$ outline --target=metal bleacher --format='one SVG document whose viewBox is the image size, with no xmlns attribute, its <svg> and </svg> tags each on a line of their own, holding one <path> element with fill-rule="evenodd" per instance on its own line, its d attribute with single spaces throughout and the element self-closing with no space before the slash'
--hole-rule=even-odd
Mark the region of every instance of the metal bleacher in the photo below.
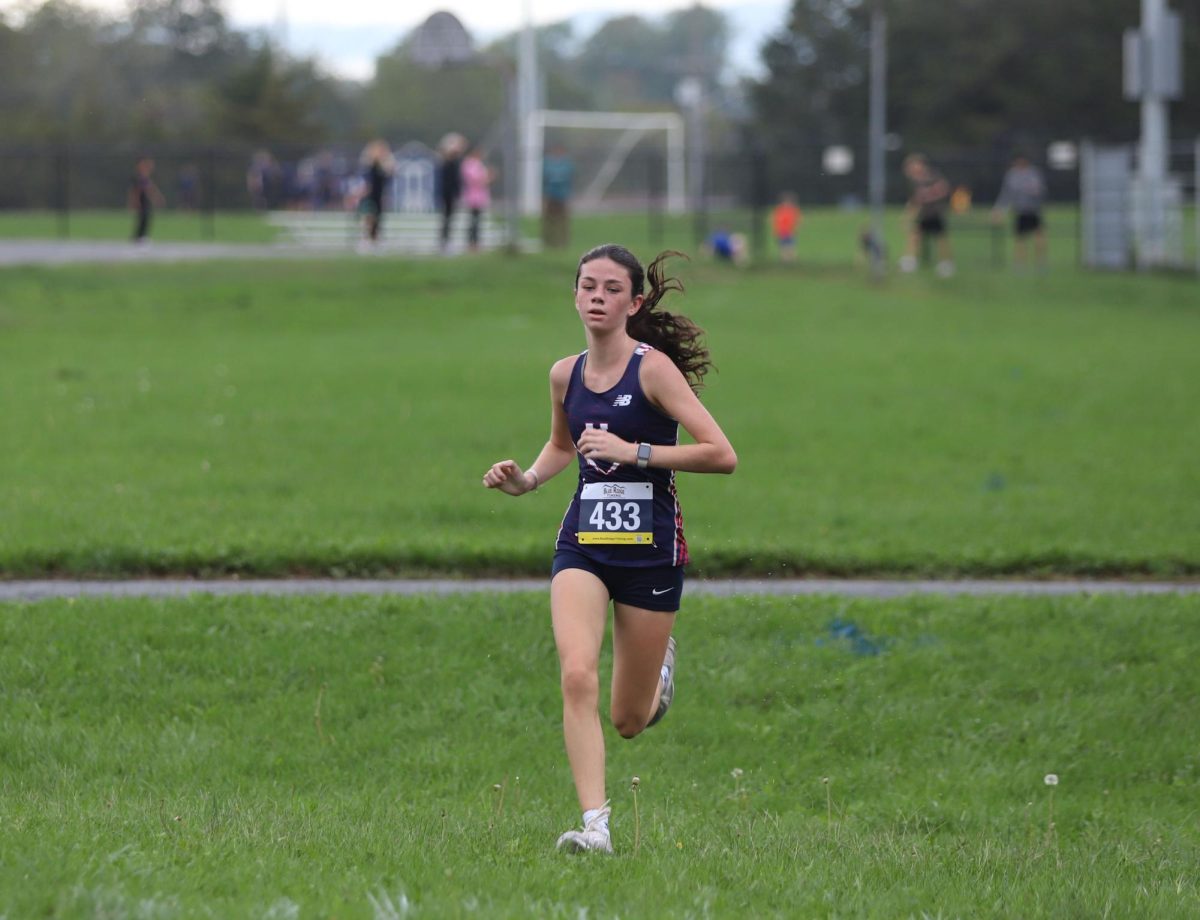
<svg viewBox="0 0 1200 920">
<path fill-rule="evenodd" d="M 363 218 L 353 211 L 275 211 L 268 214 L 268 224 L 279 229 L 284 240 L 298 245 L 326 249 L 357 249 L 363 241 Z M 442 252 L 440 241 L 441 215 L 429 213 L 384 213 L 380 237 L 373 249 L 384 252 L 424 255 L 433 255 Z M 480 250 L 492 250 L 502 248 L 508 243 L 504 226 L 485 213 L 480 219 Z M 459 209 L 452 217 L 448 250 L 455 253 L 466 250 L 470 215 Z M 526 251 L 538 247 L 534 241 L 520 240 L 521 248 Z"/>
</svg>

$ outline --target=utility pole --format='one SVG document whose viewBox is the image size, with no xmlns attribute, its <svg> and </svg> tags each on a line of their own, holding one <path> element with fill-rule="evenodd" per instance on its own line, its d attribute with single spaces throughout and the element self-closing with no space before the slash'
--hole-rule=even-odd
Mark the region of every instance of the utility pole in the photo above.
<svg viewBox="0 0 1200 920">
<path fill-rule="evenodd" d="M 1181 30 L 1179 16 L 1167 9 L 1166 0 L 1141 0 L 1141 29 L 1125 32 L 1125 97 L 1141 104 L 1141 137 L 1138 150 L 1138 167 L 1133 192 L 1138 267 L 1162 266 L 1170 261 L 1168 238 L 1168 198 L 1174 198 L 1168 173 L 1169 132 L 1168 101 L 1180 98 L 1182 89 Z"/>
<path fill-rule="evenodd" d="M 878 280 L 886 273 L 886 255 L 884 247 L 884 214 L 886 183 L 885 166 L 886 102 L 886 35 L 887 23 L 884 0 L 875 0 L 870 21 L 869 143 L 869 198 L 873 244 L 868 247 L 873 277 Z"/>
<path fill-rule="evenodd" d="M 541 194 L 541 140 L 532 114 L 538 109 L 537 90 L 538 84 L 536 39 L 530 0 L 523 0 L 524 23 L 518 41 L 518 58 L 516 115 L 519 143 L 522 181 L 519 195 L 525 214 L 535 214 L 540 210 Z"/>
<path fill-rule="evenodd" d="M 1141 187 L 1140 196 L 1144 212 L 1144 235 L 1139 248 L 1144 253 L 1146 265 L 1161 264 L 1165 254 L 1165 216 L 1163 212 L 1163 186 L 1167 173 L 1167 154 L 1169 131 L 1167 104 L 1153 84 L 1154 80 L 1148 80 L 1141 101 L 1141 133 L 1138 176 Z M 1165 0 L 1142 0 L 1142 53 L 1151 59 L 1142 73 L 1152 70 L 1157 41 L 1163 22 L 1165 10 Z"/>
</svg>

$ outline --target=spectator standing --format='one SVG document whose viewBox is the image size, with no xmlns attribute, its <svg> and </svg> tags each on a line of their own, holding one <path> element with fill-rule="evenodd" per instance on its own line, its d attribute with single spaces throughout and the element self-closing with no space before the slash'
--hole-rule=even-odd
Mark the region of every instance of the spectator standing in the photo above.
<svg viewBox="0 0 1200 920">
<path fill-rule="evenodd" d="M 439 146 L 441 161 L 439 176 L 439 194 L 442 211 L 442 220 L 440 236 L 440 245 L 443 252 L 448 251 L 450 231 L 453 215 L 462 191 L 461 163 L 466 144 L 462 134 L 452 133 L 444 136 Z"/>
<path fill-rule="evenodd" d="M 253 156 L 246 177 L 247 190 L 255 211 L 267 211 L 276 205 L 281 176 L 280 168 L 269 151 L 259 150 Z"/>
<path fill-rule="evenodd" d="M 1024 155 L 1017 155 L 1005 174 L 1000 192 L 993 210 L 993 221 L 999 225 L 1006 210 L 1010 210 L 1014 216 L 1014 264 L 1019 270 L 1025 267 L 1028 258 L 1027 240 L 1030 235 L 1034 236 L 1036 262 L 1039 269 L 1045 267 L 1047 252 L 1047 244 L 1042 213 L 1046 192 L 1045 180 L 1040 170 Z"/>
<path fill-rule="evenodd" d="M 389 145 L 383 140 L 374 140 L 364 148 L 360 160 L 363 170 L 363 196 L 360 203 L 360 210 L 364 216 L 364 242 L 373 246 L 378 244 L 384 208 L 384 194 L 394 171 L 394 162 Z"/>
<path fill-rule="evenodd" d="M 187 163 L 180 168 L 177 179 L 178 207 L 184 210 L 191 211 L 198 209 L 200 202 L 200 175 L 198 167 L 192 163 Z"/>
<path fill-rule="evenodd" d="M 922 154 L 910 154 L 904 161 L 904 172 L 911 184 L 911 193 L 905 213 L 909 221 L 908 250 L 900 261 L 901 270 L 907 272 L 916 271 L 921 246 L 929 242 L 936 244 L 938 255 L 937 272 L 942 278 L 954 275 L 954 265 L 945 216 L 951 193 L 951 187 L 944 177 L 930 165 Z"/>
<path fill-rule="evenodd" d="M 542 230 L 543 244 L 549 248 L 565 248 L 569 242 L 569 204 L 574 176 L 573 163 L 562 146 L 555 146 L 543 161 L 542 218 Z"/>
<path fill-rule="evenodd" d="M 798 207 L 793 193 L 785 192 L 772 212 L 772 226 L 781 261 L 794 261 L 796 253 L 795 248 L 795 238 L 797 229 L 802 220 L 802 212 Z"/>
<path fill-rule="evenodd" d="M 470 214 L 470 221 L 468 233 L 468 245 L 471 252 L 478 251 L 480 244 L 480 223 L 482 213 L 490 207 L 490 185 L 495 175 L 494 171 L 484 162 L 482 152 L 479 147 L 473 147 L 462 162 L 461 171 L 463 190 L 463 202 Z"/>
<path fill-rule="evenodd" d="M 165 199 L 152 178 L 155 165 L 153 159 L 143 156 L 136 163 L 134 173 L 130 183 L 128 197 L 128 208 L 136 214 L 133 242 L 141 244 L 148 240 L 153 208 L 163 206 Z"/>
</svg>

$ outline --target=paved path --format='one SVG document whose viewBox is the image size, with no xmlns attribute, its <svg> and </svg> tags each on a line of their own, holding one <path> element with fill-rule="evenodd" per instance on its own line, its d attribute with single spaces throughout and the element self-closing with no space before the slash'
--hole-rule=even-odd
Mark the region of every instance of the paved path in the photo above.
<svg viewBox="0 0 1200 920">
<path fill-rule="evenodd" d="M 354 249 L 347 245 L 332 247 L 301 246 L 287 243 L 263 244 L 156 242 L 138 245 L 126 241 L 50 240 L 0 240 L 0 267 L 22 265 L 57 265 L 87 263 L 169 263 L 206 261 L 218 259 L 252 260 L 273 259 L 310 259 L 348 257 L 355 255 Z"/>
<path fill-rule="evenodd" d="M 262 243 L 166 242 L 152 241 L 141 246 L 127 241 L 97 240 L 0 240 L 0 267 L 31 265 L 51 266 L 94 263 L 113 264 L 202 262 L 214 260 L 312 260 L 350 258 L 360 255 L 352 239 L 336 243 L 302 243 L 292 242 Z M 364 255 L 374 258 L 429 258 L 438 256 L 436 240 L 433 245 L 416 249 L 408 248 L 401 242 L 386 243 Z M 532 251 L 538 248 L 536 241 L 522 240 L 523 250 Z M 451 248 L 451 254 L 458 254 L 463 250 Z"/>
<path fill-rule="evenodd" d="M 270 580 L 197 580 L 175 579 L 117 581 L 75 581 L 61 580 L 0 582 L 0 602 L 25 601 L 77 597 L 177 597 L 200 594 L 219 595 L 397 595 L 532 591 L 545 592 L 548 586 L 546 578 L 505 580 L 495 579 L 463 580 L 427 579 L 402 580 L 308 579 Z M 1200 594 L 1200 582 L 960 580 L 952 581 L 781 579 L 696 580 L 687 582 L 687 595 L 737 596 L 742 595 L 823 595 L 883 599 L 919 594 L 936 595 L 996 595 L 1155 594 Z"/>
</svg>

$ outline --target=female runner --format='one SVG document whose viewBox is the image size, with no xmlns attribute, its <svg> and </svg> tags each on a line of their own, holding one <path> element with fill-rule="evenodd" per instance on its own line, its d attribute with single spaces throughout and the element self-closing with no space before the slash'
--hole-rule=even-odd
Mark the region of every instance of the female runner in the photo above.
<svg viewBox="0 0 1200 920">
<path fill-rule="evenodd" d="M 611 719 L 621 737 L 632 738 L 664 716 L 673 698 L 675 646 L 671 633 L 680 602 L 688 554 L 675 487 L 675 472 L 732 473 L 737 461 L 733 447 L 694 393 L 711 364 L 699 330 L 688 318 L 661 310 L 662 297 L 683 285 L 663 273 L 664 252 L 645 271 L 630 250 L 610 243 L 590 250 L 580 259 L 575 282 L 575 306 L 585 328 L 587 351 L 558 360 L 551 368 L 552 425 L 549 440 L 526 471 L 510 458 L 492 465 L 482 484 L 518 496 L 532 491 L 578 459 L 579 481 L 558 533 L 551 582 L 552 623 L 560 663 L 565 744 L 583 816 L 583 830 L 569 830 L 558 839 L 559 849 L 612 851 L 605 790 L 605 750 L 599 714 L 599 660 L 610 600 L 614 608 Z M 678 444 L 679 424 L 696 443 Z"/>
</svg>

